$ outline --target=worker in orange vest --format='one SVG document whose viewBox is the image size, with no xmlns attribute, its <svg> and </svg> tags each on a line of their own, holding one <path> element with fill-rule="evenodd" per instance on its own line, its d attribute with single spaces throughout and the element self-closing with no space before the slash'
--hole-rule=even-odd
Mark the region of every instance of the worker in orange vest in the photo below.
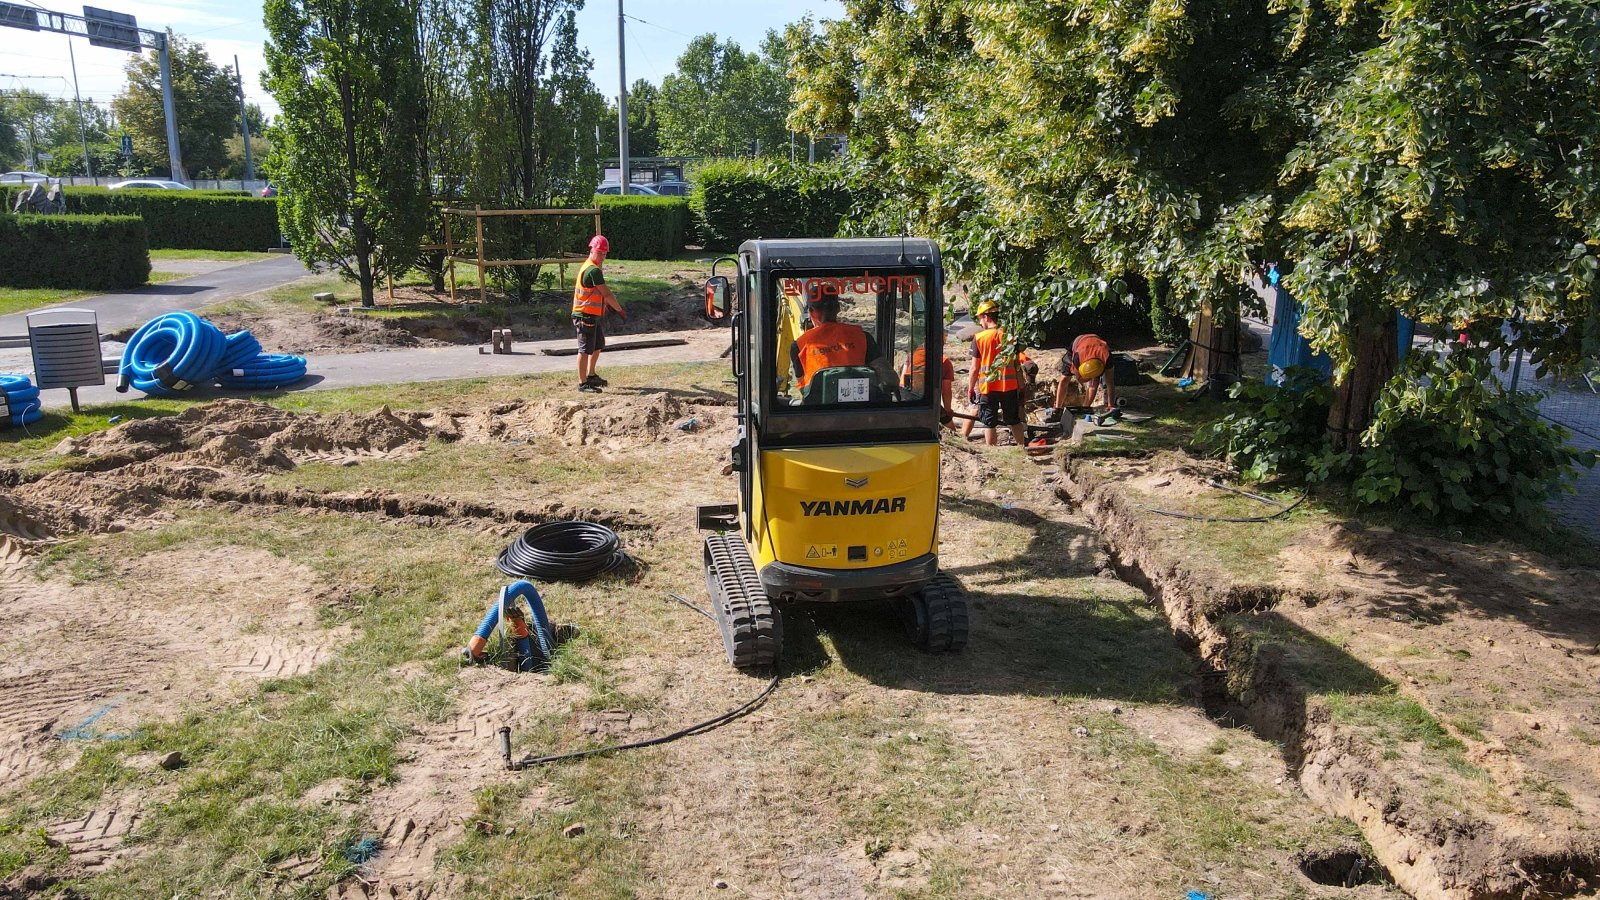
<svg viewBox="0 0 1600 900">
<path fill-rule="evenodd" d="M 1109 346 L 1103 338 L 1091 333 L 1078 336 L 1073 342 L 1070 351 L 1061 361 L 1061 379 L 1057 384 L 1055 394 L 1055 407 L 1060 410 L 1074 404 L 1067 403 L 1074 387 L 1081 389 L 1082 406 L 1093 407 L 1100 383 L 1104 383 L 1107 409 L 1116 408 L 1115 384 Z"/>
<path fill-rule="evenodd" d="M 909 354 L 902 369 L 901 380 L 902 387 L 919 396 L 924 395 L 929 388 L 927 381 L 926 348 L 918 347 Z M 940 357 L 940 376 L 941 424 L 952 430 L 957 430 L 953 424 L 953 387 L 955 376 L 953 364 L 950 359 L 944 357 L 941 348 Z"/>
<path fill-rule="evenodd" d="M 1021 414 L 1021 381 L 1020 364 L 1027 360 L 1026 354 L 1009 348 L 997 317 L 998 306 L 992 301 L 982 301 L 975 310 L 975 317 L 983 328 L 972 340 L 973 361 L 969 376 L 969 397 L 976 401 L 978 423 L 984 427 L 984 444 L 993 446 L 998 443 L 997 427 L 1008 426 L 1017 445 L 1026 446 L 1025 432 Z"/>
<path fill-rule="evenodd" d="M 615 311 L 625 322 L 627 316 L 611 289 L 605 284 L 602 267 L 609 250 L 609 241 L 602 235 L 594 235 L 589 244 L 590 253 L 580 269 L 574 287 L 572 314 L 578 342 L 577 366 L 580 392 L 597 393 L 609 383 L 596 373 L 598 358 L 605 345 L 604 317 L 608 308 Z"/>
<path fill-rule="evenodd" d="M 812 379 L 818 372 L 828 368 L 848 366 L 864 366 L 883 367 L 881 354 L 873 336 L 860 326 L 836 320 L 840 310 L 840 298 L 823 290 L 819 285 L 807 285 L 807 313 L 813 325 L 797 337 L 791 347 L 791 360 L 796 380 L 805 402 L 816 402 L 809 390 Z"/>
</svg>

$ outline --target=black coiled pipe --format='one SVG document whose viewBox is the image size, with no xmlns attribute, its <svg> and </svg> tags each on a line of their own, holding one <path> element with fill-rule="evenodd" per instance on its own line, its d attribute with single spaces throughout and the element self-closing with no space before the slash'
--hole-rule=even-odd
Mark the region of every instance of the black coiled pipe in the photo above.
<svg viewBox="0 0 1600 900">
<path fill-rule="evenodd" d="M 618 568 L 628 560 L 615 531 L 605 526 L 585 521 L 568 521 L 542 524 L 529 529 L 497 556 L 495 566 L 502 573 L 517 578 L 548 581 L 587 581 Z"/>
</svg>

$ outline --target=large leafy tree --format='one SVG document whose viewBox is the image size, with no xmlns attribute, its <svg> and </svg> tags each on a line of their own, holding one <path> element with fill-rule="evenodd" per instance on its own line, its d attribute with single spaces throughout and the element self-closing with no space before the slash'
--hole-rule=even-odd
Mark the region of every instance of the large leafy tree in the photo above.
<svg viewBox="0 0 1600 900">
<path fill-rule="evenodd" d="M 1600 146 L 1600 84 L 1592 75 L 1600 11 L 1582 0 L 1451 0 L 1379 5 L 1269 0 L 1079 0 L 1069 3 L 962 0 L 850 0 L 845 17 L 792 40 L 798 130 L 847 130 L 862 178 L 897 195 L 867 215 L 867 227 L 911 227 L 938 235 L 959 271 L 1034 323 L 1060 310 L 1114 298 L 1130 273 L 1167 287 L 1189 308 L 1236 303 L 1242 275 L 1255 259 L 1282 259 L 1295 264 L 1287 282 L 1307 306 L 1302 328 L 1336 361 L 1338 384 L 1328 427 L 1337 444 L 1346 445 L 1367 426 L 1375 399 L 1395 369 L 1395 312 L 1442 324 L 1492 320 L 1521 310 L 1546 362 L 1560 365 L 1599 350 L 1600 197 L 1592 161 Z"/>
<path fill-rule="evenodd" d="M 268 0 L 266 6 L 268 86 L 282 109 L 268 133 L 273 145 L 272 169 L 281 188 L 278 203 L 280 222 L 299 259 L 334 268 L 359 285 L 363 306 L 372 306 L 374 281 L 384 274 L 400 275 L 414 263 L 429 220 L 419 172 L 422 75 L 415 42 L 416 12 L 409 0 Z"/>
<path fill-rule="evenodd" d="M 662 155 L 660 127 L 661 96 L 659 88 L 648 80 L 639 79 L 629 88 L 628 103 L 628 121 L 629 151 L 631 157 L 652 157 Z M 613 157 L 617 154 L 617 136 L 613 133 L 608 141 L 603 140 Z M 616 104 L 609 104 L 607 115 L 608 120 L 614 122 L 616 118 Z"/>
<path fill-rule="evenodd" d="M 575 15 L 582 0 L 473 0 L 471 31 L 474 47 L 468 74 L 473 160 L 469 185 L 474 197 L 491 205 L 518 209 L 589 205 L 599 173 L 598 150 L 592 136 L 605 111 L 605 101 L 590 81 L 591 59 L 578 45 Z M 574 224 L 549 217 L 521 219 L 503 217 L 492 224 L 493 256 L 546 259 L 555 251 L 571 247 L 561 228 Z M 531 265 L 499 270 L 526 302 L 539 271 Z"/>
<path fill-rule="evenodd" d="M 763 153 L 777 153 L 780 146 L 787 148 L 788 133 L 785 121 L 789 111 L 790 88 L 781 60 L 773 54 L 785 45 L 775 35 L 769 34 L 762 54 L 744 52 L 732 39 L 718 43 L 715 35 L 707 34 L 694 38 L 677 61 L 677 70 L 663 78 L 658 112 L 663 150 L 672 155 L 719 157 L 744 155 L 751 141 L 759 141 Z"/>
<path fill-rule="evenodd" d="M 422 101 L 419 108 L 421 139 L 417 145 L 419 174 L 425 192 L 435 206 L 462 200 L 471 166 L 471 134 L 469 128 L 469 23 L 472 6 L 469 0 L 413 0 L 416 16 L 416 52 L 422 68 Z M 421 257 L 419 266 L 427 273 L 435 290 L 444 290 L 445 252 L 432 250 Z M 427 225 L 429 244 L 442 243 L 441 221 L 436 209 L 431 209 Z"/>
<path fill-rule="evenodd" d="M 200 44 L 179 36 L 171 38 L 169 48 L 173 96 L 183 168 L 193 172 L 220 172 L 228 165 L 227 139 L 239 132 L 238 116 L 239 112 L 232 71 L 215 65 Z M 121 127 L 132 135 L 136 149 L 164 173 L 168 167 L 167 142 L 158 56 L 153 52 L 133 56 L 126 65 L 127 84 L 111 105 Z M 175 177 L 185 177 L 188 172 L 170 173 Z"/>
</svg>

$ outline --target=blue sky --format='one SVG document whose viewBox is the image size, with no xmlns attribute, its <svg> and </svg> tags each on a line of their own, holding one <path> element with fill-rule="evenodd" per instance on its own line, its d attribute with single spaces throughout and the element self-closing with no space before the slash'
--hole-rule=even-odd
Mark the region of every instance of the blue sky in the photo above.
<svg viewBox="0 0 1600 900">
<path fill-rule="evenodd" d="M 708 32 L 735 39 L 747 50 L 756 50 L 764 33 L 810 13 L 817 18 L 838 17 L 844 8 L 840 0 L 624 0 L 625 13 L 641 21 L 629 20 L 626 58 L 629 83 L 642 77 L 657 82 L 674 69 L 676 60 L 692 36 Z M 172 30 L 205 44 L 214 62 L 230 67 L 236 54 L 243 69 L 247 98 L 272 113 L 277 109 L 261 86 L 263 32 L 260 1 L 226 2 L 219 0 L 101 0 L 95 5 L 136 16 L 141 28 Z M 0 28 L 0 90 L 26 88 L 69 99 L 73 96 L 67 37 Z M 605 95 L 614 96 L 618 89 L 617 4 L 612 0 L 590 0 L 578 15 L 580 38 L 594 58 L 594 82 Z M 106 103 L 122 89 L 127 53 L 88 46 L 84 39 L 72 39 L 82 97 Z M 81 5 L 41 0 L 34 4 L 60 12 L 81 13 Z"/>
</svg>

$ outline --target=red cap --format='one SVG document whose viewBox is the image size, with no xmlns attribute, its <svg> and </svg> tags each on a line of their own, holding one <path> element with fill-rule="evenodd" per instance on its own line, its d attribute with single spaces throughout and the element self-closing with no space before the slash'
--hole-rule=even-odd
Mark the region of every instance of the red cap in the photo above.
<svg viewBox="0 0 1600 900">
<path fill-rule="evenodd" d="M 609 241 L 604 235 L 595 235 L 591 240 L 589 244 L 590 251 L 609 252 Z"/>
</svg>

